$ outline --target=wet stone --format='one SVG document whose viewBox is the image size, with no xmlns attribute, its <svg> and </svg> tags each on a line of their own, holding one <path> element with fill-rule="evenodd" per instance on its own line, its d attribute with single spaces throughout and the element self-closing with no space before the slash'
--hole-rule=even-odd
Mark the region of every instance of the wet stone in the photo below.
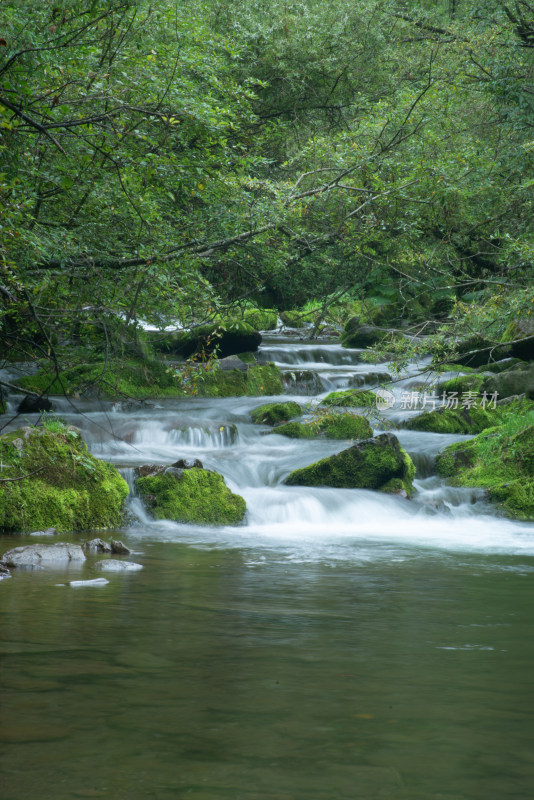
<svg viewBox="0 0 534 800">
<path fill-rule="evenodd" d="M 99 561 L 94 564 L 94 569 L 96 569 L 105 572 L 118 572 L 137 571 L 143 568 L 141 564 L 119 560 L 111 560 Z"/>
<path fill-rule="evenodd" d="M 30 568 L 51 567 L 60 567 L 65 566 L 72 562 L 76 562 L 80 563 L 85 561 L 85 555 L 81 547 L 77 545 L 60 543 L 52 545 L 30 545 L 17 547 L 5 553 L 2 557 L 2 562 L 9 567 L 26 567 Z"/>
<path fill-rule="evenodd" d="M 135 469 L 135 472 L 138 477 L 144 477 L 161 474 L 166 470 L 164 466 L 152 464 L 153 465 L 143 465 Z"/>
<path fill-rule="evenodd" d="M 180 458 L 170 466 L 180 469 L 187 469 L 198 468 L 203 469 L 203 463 L 198 459 L 192 459 Z"/>
</svg>

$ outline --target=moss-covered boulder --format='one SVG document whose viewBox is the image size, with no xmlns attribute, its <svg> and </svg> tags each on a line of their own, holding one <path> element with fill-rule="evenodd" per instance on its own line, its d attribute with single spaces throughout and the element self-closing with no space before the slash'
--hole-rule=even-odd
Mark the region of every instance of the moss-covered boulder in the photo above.
<svg viewBox="0 0 534 800">
<path fill-rule="evenodd" d="M 520 359 L 527 361 L 534 361 L 534 321 L 530 315 L 524 317 L 520 317 L 509 324 L 505 330 L 503 336 L 503 342 L 513 342 L 510 346 L 511 355 Z"/>
<path fill-rule="evenodd" d="M 454 361 L 455 364 L 465 365 L 476 368 L 504 358 L 510 355 L 510 349 L 482 336 L 476 335 L 462 340 L 456 343 L 455 349 L 458 354 Z"/>
<path fill-rule="evenodd" d="M 501 424 L 508 415 L 515 414 L 522 414 L 530 412 L 534 407 L 532 402 L 525 400 L 518 400 L 502 406 L 498 405 L 494 408 L 488 403 L 485 408 L 477 407 L 440 408 L 434 411 L 424 413 L 407 421 L 404 425 L 405 428 L 412 430 L 454 434 L 477 434 L 488 428 Z"/>
<path fill-rule="evenodd" d="M 290 486 L 326 486 L 342 488 L 356 488 L 371 489 L 386 492 L 404 492 L 409 496 L 413 491 L 413 479 L 415 475 L 415 467 L 411 459 L 392 433 L 384 433 L 375 438 L 364 440 L 337 454 L 323 459 L 307 467 L 293 471 L 284 482 Z"/>
<path fill-rule="evenodd" d="M 528 364 L 521 362 L 512 369 L 494 375 L 486 376 L 484 383 L 484 388 L 488 394 L 497 393 L 499 399 L 503 399 L 512 396 L 520 395 L 524 394 L 531 399 L 534 399 L 534 363 Z"/>
<path fill-rule="evenodd" d="M 437 390 L 440 395 L 444 392 L 448 395 L 455 392 L 459 397 L 465 392 L 473 392 L 480 393 L 485 379 L 483 374 L 472 373 L 474 374 L 462 375 L 450 379 L 440 383 Z"/>
<path fill-rule="evenodd" d="M 127 484 L 114 467 L 92 456 L 76 428 L 51 422 L 50 428 L 25 427 L 0 437 L 0 461 L 2 468 L 0 486 L 0 530 L 7 532 L 21 532 L 54 528 L 59 532 L 117 527 L 121 522 L 121 511 L 129 490 Z"/>
<path fill-rule="evenodd" d="M 302 414 L 302 409 L 300 405 L 292 400 L 285 403 L 275 403 L 265 404 L 251 411 L 251 417 L 254 423 L 261 424 L 275 425 L 276 423 L 288 421 Z"/>
<path fill-rule="evenodd" d="M 147 509 L 157 519 L 167 519 L 182 523 L 217 525 L 235 525 L 242 521 L 246 511 L 245 499 L 231 492 L 220 474 L 201 468 L 180 469 L 172 467 L 161 470 L 155 469 L 153 473 L 136 478 L 136 488 Z"/>
<path fill-rule="evenodd" d="M 188 331 L 180 331 L 176 333 L 163 335 L 152 344 L 160 351 L 184 358 L 194 356 L 200 360 L 215 352 L 220 359 L 243 352 L 256 352 L 262 340 L 261 334 L 245 321 L 236 320 L 227 322 L 222 322 L 199 326 Z"/>
<path fill-rule="evenodd" d="M 498 504 L 504 513 L 513 518 L 525 520 L 534 520 L 534 411 L 525 416 L 518 415 L 503 425 L 485 431 L 472 440 L 451 445 L 438 455 L 436 465 L 439 474 L 445 477 L 455 486 L 466 486 L 486 489 L 490 499 Z"/>
<path fill-rule="evenodd" d="M 341 337 L 341 342 L 344 347 L 357 349 L 370 347 L 382 341 L 388 334 L 388 332 L 374 326 L 368 325 L 354 325 L 350 319 L 346 325 L 343 333 Z"/>
<path fill-rule="evenodd" d="M 271 433 L 280 434 L 292 438 L 303 438 L 308 439 L 320 436 L 333 439 L 366 439 L 372 436 L 372 429 L 368 420 L 364 417 L 350 413 L 332 413 L 313 418 L 303 423 L 291 422 L 275 427 Z"/>
<path fill-rule="evenodd" d="M 139 399 L 166 397 L 177 397 L 191 395 L 221 397 L 236 396 L 277 395 L 283 392 L 282 378 L 279 368 L 272 364 L 261 365 L 246 362 L 241 358 L 242 368 L 220 368 L 217 358 L 210 365 L 196 364 L 170 364 L 164 361 L 123 361 L 112 364 L 97 362 L 79 366 L 63 371 L 57 377 L 46 368 L 33 375 L 22 378 L 17 382 L 23 387 L 39 393 L 95 396 L 114 399 L 125 397 Z"/>
<path fill-rule="evenodd" d="M 325 397 L 321 402 L 321 406 L 327 407 L 371 407 L 376 405 L 376 395 L 373 391 L 365 390 L 350 389 L 332 392 Z"/>
</svg>

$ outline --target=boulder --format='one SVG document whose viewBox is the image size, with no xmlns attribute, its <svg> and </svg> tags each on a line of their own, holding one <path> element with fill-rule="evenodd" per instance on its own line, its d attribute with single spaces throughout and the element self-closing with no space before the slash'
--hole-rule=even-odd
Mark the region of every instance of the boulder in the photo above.
<svg viewBox="0 0 534 800">
<path fill-rule="evenodd" d="M 222 323 L 214 323 L 163 336 L 155 344 L 156 348 L 163 352 L 174 354 L 183 358 L 189 358 L 193 356 L 200 360 L 214 353 L 221 359 L 245 352 L 256 352 L 262 340 L 261 334 L 246 322 L 237 321 Z"/>
<path fill-rule="evenodd" d="M 183 458 L 179 459 L 170 466 L 181 469 L 203 468 L 202 462 L 198 459 L 186 459 Z"/>
<path fill-rule="evenodd" d="M 487 365 L 493 362 L 498 361 L 511 355 L 508 347 L 497 344 L 493 341 L 478 335 L 459 341 L 455 344 L 455 349 L 458 355 L 451 363 L 466 365 L 474 368 Z"/>
<path fill-rule="evenodd" d="M 214 472 L 199 468 L 183 469 L 180 475 L 167 472 L 139 477 L 136 482 L 137 491 L 147 508 L 156 519 L 168 519 L 183 523 L 219 525 L 230 525 L 242 522 L 247 507 L 243 498 L 231 492 L 226 485 L 222 476 Z"/>
<path fill-rule="evenodd" d="M 494 409 L 492 404 L 488 404 L 486 408 L 474 407 L 468 408 L 461 405 L 457 408 L 442 408 L 429 412 L 425 412 L 408 420 L 403 426 L 410 430 L 455 434 L 477 434 L 488 428 L 500 424 L 506 412 L 497 405 Z M 524 413 L 534 407 L 530 402 L 520 402 L 508 405 L 509 412 Z"/>
<path fill-rule="evenodd" d="M 498 504 L 499 508 L 509 517 L 524 520 L 534 521 L 534 425 L 526 425 L 523 417 L 516 415 L 504 426 L 497 426 L 485 431 L 472 440 L 451 445 L 439 454 L 436 460 L 436 467 L 439 474 L 447 478 L 452 485 L 486 489 L 490 500 Z"/>
<path fill-rule="evenodd" d="M 380 342 L 388 335 L 388 331 L 376 327 L 371 325 L 352 325 L 350 319 L 345 328 L 341 338 L 341 342 L 344 347 L 353 348 L 357 349 L 370 347 Z"/>
<path fill-rule="evenodd" d="M 493 375 L 487 376 L 484 381 L 483 388 L 490 394 L 496 392 L 500 400 L 511 396 L 524 394 L 534 401 L 534 363 L 526 364 L 521 363 L 510 370 Z"/>
<path fill-rule="evenodd" d="M 17 547 L 4 553 L 1 560 L 4 565 L 12 567 L 43 568 L 41 567 L 58 568 L 64 567 L 73 562 L 80 563 L 85 562 L 85 555 L 82 548 L 78 545 L 59 543 L 50 545 L 28 545 Z"/>
<path fill-rule="evenodd" d="M 304 423 L 292 422 L 276 426 L 272 431 L 273 434 L 278 434 L 293 438 L 315 438 L 319 436 L 334 439 L 366 439 L 372 436 L 372 429 L 368 420 L 364 417 L 350 413 L 338 413 L 334 412 L 308 420 Z"/>
<path fill-rule="evenodd" d="M 31 413 L 50 412 L 52 409 L 52 404 L 49 398 L 43 396 L 39 397 L 31 396 L 26 395 L 19 404 L 17 410 L 18 414 L 25 413 Z"/>
<path fill-rule="evenodd" d="M 392 433 L 384 433 L 375 438 L 364 440 L 339 453 L 321 460 L 307 467 L 293 471 L 284 482 L 290 486 L 325 486 L 343 488 L 356 488 L 371 489 L 387 492 L 406 492 L 409 496 L 414 490 L 412 482 L 415 475 L 415 467 L 411 459 Z"/>
<path fill-rule="evenodd" d="M 530 316 L 518 318 L 509 324 L 506 329 L 503 336 L 503 341 L 507 342 L 510 341 L 514 342 L 510 346 L 511 355 L 519 359 L 530 361 L 534 361 L 534 319 Z"/>
<path fill-rule="evenodd" d="M 273 425 L 279 422 L 288 421 L 302 414 L 302 408 L 298 403 L 291 401 L 283 403 L 276 403 L 264 404 L 251 411 L 251 417 L 254 423 L 259 424 L 264 424 Z"/>
<path fill-rule="evenodd" d="M 130 550 L 119 540 L 115 540 L 111 539 L 108 543 L 104 541 L 100 538 L 96 538 L 86 542 L 81 546 L 85 552 L 96 553 L 129 554 Z"/>
<path fill-rule="evenodd" d="M 376 406 L 377 399 L 375 392 L 368 390 L 364 390 L 351 389 L 332 392 L 325 397 L 321 402 L 321 406 L 330 407 L 367 407 Z"/>
<path fill-rule="evenodd" d="M 0 459 L 3 466 L 0 487 L 0 532 L 25 532 L 55 528 L 58 532 L 116 527 L 121 523 L 123 505 L 129 490 L 127 484 L 115 468 L 90 454 L 77 429 L 55 423 L 53 428 L 28 426 L 0 437 Z"/>
</svg>

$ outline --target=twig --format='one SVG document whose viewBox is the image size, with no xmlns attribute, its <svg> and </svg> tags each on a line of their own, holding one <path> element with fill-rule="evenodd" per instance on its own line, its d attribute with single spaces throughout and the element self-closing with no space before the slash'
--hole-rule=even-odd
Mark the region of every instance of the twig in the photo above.
<svg viewBox="0 0 534 800">
<path fill-rule="evenodd" d="M 41 467 L 36 470 L 25 475 L 20 476 L 15 478 L 8 478 L 0 479 L 0 482 L 9 482 L 18 481 L 27 478 L 40 472 L 45 468 Z"/>
</svg>

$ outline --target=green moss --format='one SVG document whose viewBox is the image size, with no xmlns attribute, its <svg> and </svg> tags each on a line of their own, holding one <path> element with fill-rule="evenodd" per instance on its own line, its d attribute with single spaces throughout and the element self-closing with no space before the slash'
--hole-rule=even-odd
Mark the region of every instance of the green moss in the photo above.
<svg viewBox="0 0 534 800">
<path fill-rule="evenodd" d="M 440 372 L 453 372 L 472 373 L 476 373 L 477 369 L 463 365 L 453 364 L 442 364 L 435 368 Z"/>
<path fill-rule="evenodd" d="M 276 426 L 271 432 L 275 434 L 279 434 L 291 438 L 314 439 L 318 434 L 317 430 L 309 423 L 291 422 Z"/>
<path fill-rule="evenodd" d="M 302 414 L 302 408 L 298 403 L 291 401 L 284 403 L 277 403 L 265 404 L 251 411 L 251 417 L 254 423 L 259 424 L 264 424 L 273 425 L 277 423 L 290 420 Z"/>
<path fill-rule="evenodd" d="M 233 370 L 224 371 L 216 368 L 208 374 L 203 380 L 197 384 L 197 396 L 218 397 L 245 396 L 279 395 L 284 393 L 280 369 L 274 364 L 252 366 L 247 371 Z"/>
<path fill-rule="evenodd" d="M 490 499 L 498 504 L 504 513 L 513 518 L 525 520 L 534 520 L 534 411 L 525 417 L 517 416 L 501 425 L 485 431 L 469 442 L 457 443 L 446 448 L 437 458 L 437 471 L 454 485 L 487 489 Z M 522 425 L 522 430 L 515 429 Z"/>
<path fill-rule="evenodd" d="M 447 393 L 456 392 L 460 395 L 465 392 L 472 391 L 479 393 L 485 380 L 484 376 L 474 373 L 476 374 L 464 375 L 453 378 L 439 385 L 439 393 L 445 392 Z"/>
<path fill-rule="evenodd" d="M 276 310 L 272 309 L 250 309 L 245 311 L 244 315 L 244 319 L 254 330 L 272 330 L 276 329 L 278 322 L 278 314 Z"/>
<path fill-rule="evenodd" d="M 477 434 L 488 428 L 501 424 L 510 414 L 522 414 L 527 413 L 534 408 L 534 404 L 527 400 L 523 400 L 492 408 L 488 406 L 484 409 L 478 408 L 439 409 L 431 412 L 426 412 L 405 422 L 405 428 L 413 430 L 457 434 Z"/>
<path fill-rule="evenodd" d="M 183 523 L 218 525 L 233 525 L 242 521 L 247 507 L 243 498 L 231 492 L 226 485 L 222 476 L 214 472 L 198 468 L 185 469 L 179 477 L 167 472 L 159 475 L 154 475 L 138 478 L 136 484 L 139 493 L 147 507 L 156 519 L 168 519 Z"/>
<path fill-rule="evenodd" d="M 122 507 L 128 492 L 128 486 L 115 468 L 91 455 L 76 429 L 64 427 L 56 431 L 39 428 L 26 427 L 0 437 L 0 460 L 3 465 L 2 479 L 29 475 L 21 480 L 0 483 L 0 530 L 21 532 L 53 527 L 60 531 L 82 530 L 114 527 L 120 524 Z"/>
<path fill-rule="evenodd" d="M 401 487 L 409 496 L 413 491 L 412 481 L 415 474 L 415 468 L 410 458 L 400 445 L 396 437 L 389 433 L 365 440 L 335 455 L 323 459 L 307 467 L 293 471 L 284 482 L 291 486 L 328 486 L 342 488 L 360 488 L 387 491 L 398 491 Z"/>
<path fill-rule="evenodd" d="M 321 402 L 321 406 L 330 407 L 370 407 L 376 405 L 376 397 L 375 393 L 369 390 L 360 390 L 351 389 L 347 390 L 333 392 L 327 395 Z"/>
<path fill-rule="evenodd" d="M 77 394 L 112 398 L 129 397 L 139 399 L 186 396 L 191 394 L 216 397 L 238 396 L 275 395 L 284 393 L 280 370 L 273 364 L 251 366 L 247 371 L 219 369 L 215 359 L 212 369 L 207 370 L 201 365 L 178 369 L 163 361 L 134 361 L 120 362 L 110 367 L 102 363 L 80 366 L 60 373 L 59 380 L 46 369 L 33 376 L 27 376 L 19 381 L 19 385 L 39 393 L 73 395 Z"/>
<path fill-rule="evenodd" d="M 333 439 L 365 439 L 372 436 L 372 429 L 368 420 L 361 416 L 349 413 L 335 413 L 331 412 L 311 419 L 303 423 L 293 422 L 278 426 L 273 429 L 272 433 L 279 434 L 293 438 L 302 438 L 309 439 L 321 436 Z"/>
</svg>

